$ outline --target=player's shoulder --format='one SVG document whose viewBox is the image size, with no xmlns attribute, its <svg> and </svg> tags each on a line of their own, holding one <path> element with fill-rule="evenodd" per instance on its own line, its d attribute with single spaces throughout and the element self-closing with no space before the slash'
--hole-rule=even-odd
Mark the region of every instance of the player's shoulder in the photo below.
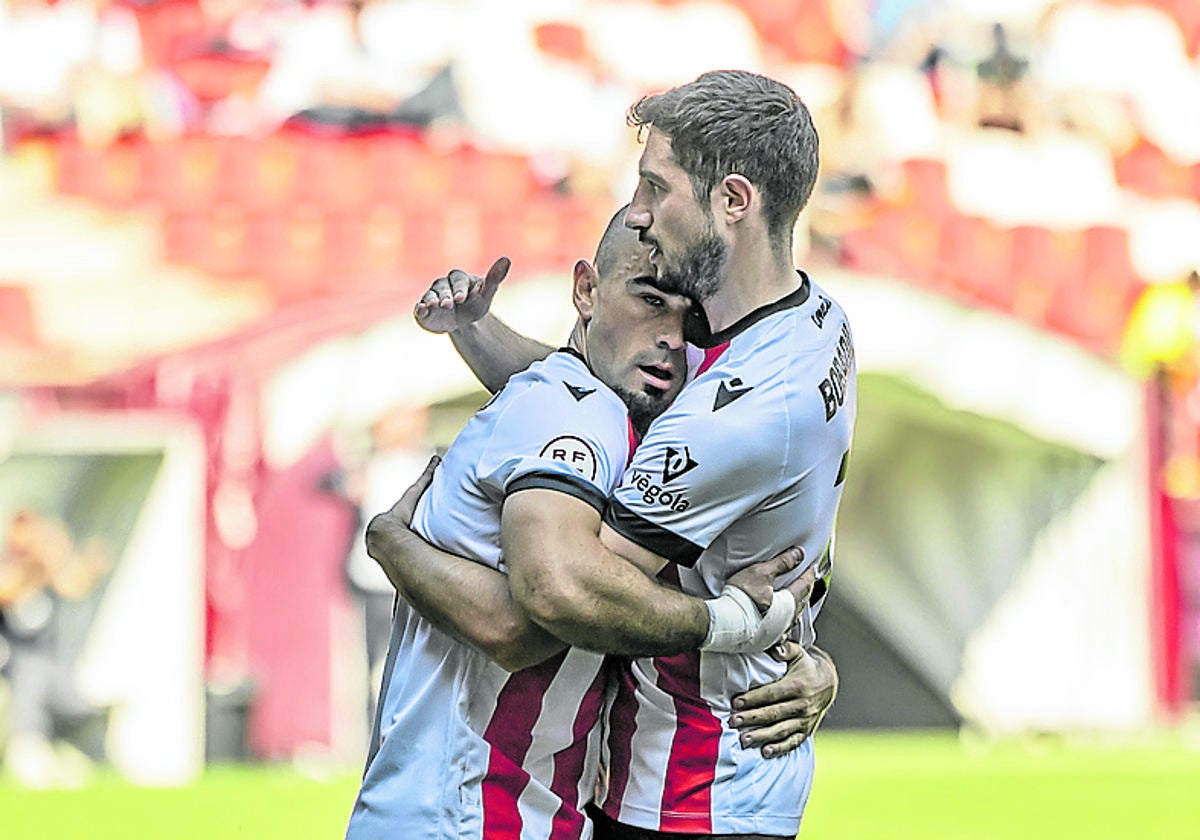
<svg viewBox="0 0 1200 840">
<path fill-rule="evenodd" d="M 696 379 L 688 383 L 674 405 L 652 426 L 677 438 L 689 437 L 719 448 L 736 445 L 742 452 L 758 443 L 767 448 L 780 445 L 813 422 L 825 422 L 829 393 L 843 391 L 846 377 L 852 375 L 853 345 L 844 311 L 814 283 L 792 305 L 779 307 L 731 338 L 725 350 Z"/>
<path fill-rule="evenodd" d="M 547 431 L 584 434 L 623 440 L 626 434 L 626 407 L 619 397 L 593 374 L 581 358 L 570 351 L 561 350 L 514 376 L 487 408 L 502 413 L 505 418 L 501 422 L 515 433 L 526 433 L 537 438 Z"/>
</svg>

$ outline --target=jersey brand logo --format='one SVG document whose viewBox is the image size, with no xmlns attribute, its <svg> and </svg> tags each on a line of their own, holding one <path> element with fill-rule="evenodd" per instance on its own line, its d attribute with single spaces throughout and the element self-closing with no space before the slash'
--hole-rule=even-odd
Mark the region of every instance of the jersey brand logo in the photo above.
<svg viewBox="0 0 1200 840">
<path fill-rule="evenodd" d="M 699 465 L 691 458 L 688 447 L 684 446 L 681 450 L 671 447 L 666 447 L 662 475 L 663 483 L 667 484 L 682 476 Z"/>
<path fill-rule="evenodd" d="M 573 385 L 564 381 L 563 382 L 564 386 L 577 402 L 580 401 L 589 395 L 595 392 L 595 389 L 588 389 Z"/>
<path fill-rule="evenodd" d="M 719 383 L 712 410 L 715 412 L 726 406 L 752 390 L 754 386 L 740 387 L 744 384 L 740 378 L 732 378 L 727 384 L 723 381 Z"/>
</svg>

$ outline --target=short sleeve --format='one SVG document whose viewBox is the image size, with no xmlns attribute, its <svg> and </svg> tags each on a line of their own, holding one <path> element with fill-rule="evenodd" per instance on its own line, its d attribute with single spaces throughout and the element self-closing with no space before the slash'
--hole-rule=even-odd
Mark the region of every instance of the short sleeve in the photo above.
<svg viewBox="0 0 1200 840">
<path fill-rule="evenodd" d="M 729 394 L 723 381 L 707 379 L 691 384 L 672 409 L 657 420 L 639 447 L 605 515 L 605 522 L 625 537 L 669 560 L 689 567 L 727 527 L 761 503 L 777 485 L 786 455 L 788 421 L 769 393 L 751 391 L 723 405 Z"/>
<path fill-rule="evenodd" d="M 619 398 L 593 380 L 578 380 L 588 387 L 558 378 L 540 380 L 497 407 L 503 412 L 492 426 L 492 434 L 483 449 L 479 466 L 480 477 L 500 498 L 525 489 L 550 489 L 577 497 L 602 513 L 609 494 L 620 479 L 628 456 L 627 415 Z"/>
</svg>

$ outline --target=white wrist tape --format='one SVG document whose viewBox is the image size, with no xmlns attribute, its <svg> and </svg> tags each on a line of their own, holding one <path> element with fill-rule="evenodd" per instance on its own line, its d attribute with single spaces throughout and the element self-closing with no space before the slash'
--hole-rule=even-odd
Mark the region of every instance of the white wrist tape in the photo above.
<svg viewBox="0 0 1200 840">
<path fill-rule="evenodd" d="M 756 604 L 742 589 L 726 585 L 718 598 L 705 600 L 709 613 L 709 629 L 701 650 L 724 653 L 746 653 L 763 651 L 780 640 L 790 629 L 795 619 L 795 598 L 787 589 L 775 591 L 771 605 L 766 614 L 761 615 Z"/>
</svg>

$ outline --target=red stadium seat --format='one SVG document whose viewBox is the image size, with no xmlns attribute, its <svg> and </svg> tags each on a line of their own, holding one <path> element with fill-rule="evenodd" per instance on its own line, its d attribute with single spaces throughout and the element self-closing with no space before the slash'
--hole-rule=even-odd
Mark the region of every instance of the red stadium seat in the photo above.
<svg viewBox="0 0 1200 840">
<path fill-rule="evenodd" d="M 30 346 L 38 344 L 39 340 L 35 316 L 27 288 L 18 285 L 0 284 L 0 345 L 7 343 Z"/>
<path fill-rule="evenodd" d="M 145 142 L 140 140 L 125 140 L 103 147 L 90 147 L 71 137 L 58 137 L 54 142 L 56 187 L 63 193 L 89 198 L 112 208 L 128 208 L 137 203 L 144 193 L 146 179 L 144 154 Z"/>
<path fill-rule="evenodd" d="M 312 205 L 301 204 L 293 207 L 251 213 L 247 221 L 247 245 L 248 267 L 252 273 L 262 277 L 280 302 L 311 297 L 323 288 L 328 280 L 325 256 L 326 240 L 326 215 L 320 208 Z"/>
<path fill-rule="evenodd" d="M 1119 185 L 1151 197 L 1184 197 L 1193 195 L 1195 183 L 1192 167 L 1182 165 L 1169 157 L 1159 148 L 1144 138 L 1129 150 L 1115 159 L 1114 164 L 1117 181 Z"/>
<path fill-rule="evenodd" d="M 192 135 L 173 141 L 149 144 L 146 153 L 147 174 L 145 192 L 171 211 L 205 208 L 216 200 L 218 179 L 221 169 L 221 156 L 218 143 L 214 138 L 202 135 Z"/>
<path fill-rule="evenodd" d="M 216 198 L 238 204 L 248 209 L 266 209 L 285 206 L 298 199 L 297 192 L 300 163 L 296 144 L 289 138 L 277 135 L 262 139 L 239 137 L 218 138 L 214 143 L 217 159 Z"/>
<path fill-rule="evenodd" d="M 867 227 L 844 234 L 842 241 L 842 259 L 846 266 L 910 281 L 922 287 L 940 288 L 941 276 L 938 271 L 942 232 L 941 220 L 905 207 L 887 207 L 879 209 Z"/>
<path fill-rule="evenodd" d="M 1009 312 L 1017 296 L 1011 270 L 1013 248 L 1011 231 L 981 217 L 952 214 L 945 219 L 940 244 L 940 258 L 938 271 L 944 277 L 948 288 L 966 299 L 985 303 Z"/>
<path fill-rule="evenodd" d="M 1117 348 L 1128 315 L 1144 284 L 1134 271 L 1130 260 L 1127 230 L 1110 226 L 1094 226 L 1082 231 L 1084 247 L 1084 269 L 1075 285 L 1063 284 L 1056 288 L 1047 308 L 1047 321 L 1053 327 L 1073 335 L 1095 352 L 1110 354 Z"/>
<path fill-rule="evenodd" d="M 287 134 L 294 146 L 297 160 L 293 195 L 295 200 L 312 203 L 330 210 L 350 211 L 365 207 L 371 197 L 374 174 L 370 167 L 371 161 L 366 153 L 370 142 L 363 138 L 313 136 L 292 132 Z"/>
<path fill-rule="evenodd" d="M 226 202 L 205 208 L 172 210 L 165 214 L 163 232 L 164 255 L 168 261 L 197 268 L 215 275 L 225 277 L 241 276 L 249 273 L 248 248 L 248 222 L 245 207 Z"/>
<path fill-rule="evenodd" d="M 183 85 L 201 105 L 208 106 L 234 95 L 252 97 L 270 68 L 269 58 L 252 54 L 201 52 L 194 54 L 181 56 L 169 62 L 170 68 Z"/>
<path fill-rule="evenodd" d="M 525 201 L 537 191 L 536 179 L 527 159 L 521 155 L 485 152 L 469 146 L 464 146 L 451 154 L 449 191 L 454 197 L 468 199 L 483 206 L 501 208 Z"/>
<path fill-rule="evenodd" d="M 1014 286 L 1013 310 L 1029 323 L 1043 324 L 1052 293 L 1058 288 L 1076 289 L 1083 279 L 1085 267 L 1084 238 L 1079 231 L 1052 229 L 1044 226 L 1022 225 L 1012 229 L 1012 282 Z"/>
<path fill-rule="evenodd" d="M 453 174 L 448 155 L 432 151 L 418 135 L 399 133 L 386 133 L 365 138 L 366 157 L 370 174 L 370 199 L 382 203 L 394 203 L 406 206 L 415 201 L 440 201 L 448 195 Z"/>
<path fill-rule="evenodd" d="M 827 0 L 743 0 L 737 5 L 749 18 L 765 44 L 777 48 L 789 61 L 824 63 L 843 66 L 849 57 L 849 51 L 833 25 Z"/>
<path fill-rule="evenodd" d="M 920 213 L 938 220 L 952 209 L 948 186 L 947 168 L 944 162 L 936 159 L 920 158 L 903 161 L 902 167 L 905 177 L 905 203 Z"/>
</svg>

